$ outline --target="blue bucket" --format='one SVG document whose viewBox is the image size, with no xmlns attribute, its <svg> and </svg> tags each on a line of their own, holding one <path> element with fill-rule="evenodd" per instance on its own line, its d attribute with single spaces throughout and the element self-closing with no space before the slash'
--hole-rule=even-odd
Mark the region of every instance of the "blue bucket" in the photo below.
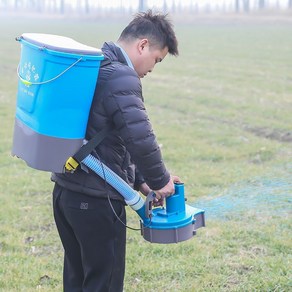
<svg viewBox="0 0 292 292">
<path fill-rule="evenodd" d="M 22 158 L 30 166 L 37 169 L 56 172 L 62 172 L 66 160 L 78 150 L 82 144 L 85 135 L 89 113 L 100 67 L 100 63 L 104 58 L 101 50 L 87 46 L 66 37 L 46 34 L 25 33 L 18 39 L 21 44 L 21 57 L 17 72 L 19 78 L 12 154 Z"/>
</svg>

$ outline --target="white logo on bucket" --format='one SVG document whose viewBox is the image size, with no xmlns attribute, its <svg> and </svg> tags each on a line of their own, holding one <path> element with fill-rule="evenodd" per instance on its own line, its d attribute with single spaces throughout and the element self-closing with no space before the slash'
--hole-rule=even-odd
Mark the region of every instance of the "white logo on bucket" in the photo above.
<svg viewBox="0 0 292 292">
<path fill-rule="evenodd" d="M 37 82 L 40 77 L 36 69 L 35 65 L 28 61 L 29 62 L 25 62 L 24 64 L 20 69 L 21 74 L 24 78 L 27 83 L 25 83 L 25 86 L 29 87 L 31 82 Z"/>
</svg>

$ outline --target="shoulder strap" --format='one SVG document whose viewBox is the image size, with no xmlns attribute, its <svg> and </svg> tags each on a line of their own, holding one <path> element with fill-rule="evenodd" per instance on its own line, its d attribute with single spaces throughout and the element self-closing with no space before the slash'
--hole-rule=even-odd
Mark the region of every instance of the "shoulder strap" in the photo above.
<svg viewBox="0 0 292 292">
<path fill-rule="evenodd" d="M 83 160 L 85 158 L 99 145 L 110 131 L 110 127 L 105 127 L 99 132 L 91 139 L 78 150 L 73 156 L 69 157 L 65 164 L 65 171 L 74 172 Z M 108 59 L 106 59 L 101 62 L 100 68 L 108 65 L 112 63 L 112 61 Z M 103 85 L 104 84 L 99 85 L 102 87 Z"/>
</svg>

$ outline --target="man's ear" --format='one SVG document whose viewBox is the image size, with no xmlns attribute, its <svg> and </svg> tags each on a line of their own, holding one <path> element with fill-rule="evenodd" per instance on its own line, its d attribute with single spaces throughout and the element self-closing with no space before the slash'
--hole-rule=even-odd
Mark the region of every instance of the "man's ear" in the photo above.
<svg viewBox="0 0 292 292">
<path fill-rule="evenodd" d="M 142 54 L 145 48 L 145 47 L 149 46 L 149 43 L 148 39 L 141 39 L 138 43 L 138 50 L 140 54 Z"/>
</svg>

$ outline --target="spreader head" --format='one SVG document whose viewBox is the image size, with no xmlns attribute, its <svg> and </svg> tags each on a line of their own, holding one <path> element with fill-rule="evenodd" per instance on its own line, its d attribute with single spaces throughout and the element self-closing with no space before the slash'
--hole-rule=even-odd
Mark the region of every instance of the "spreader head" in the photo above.
<svg viewBox="0 0 292 292">
<path fill-rule="evenodd" d="M 166 199 L 166 207 L 152 209 L 146 202 L 146 212 L 150 213 L 146 217 L 150 219 L 141 220 L 141 233 L 145 240 L 155 243 L 176 243 L 187 240 L 194 236 L 198 228 L 205 226 L 204 210 L 198 209 L 186 204 L 185 205 L 184 186 L 181 182 L 180 184 L 175 184 L 175 194 Z"/>
</svg>

